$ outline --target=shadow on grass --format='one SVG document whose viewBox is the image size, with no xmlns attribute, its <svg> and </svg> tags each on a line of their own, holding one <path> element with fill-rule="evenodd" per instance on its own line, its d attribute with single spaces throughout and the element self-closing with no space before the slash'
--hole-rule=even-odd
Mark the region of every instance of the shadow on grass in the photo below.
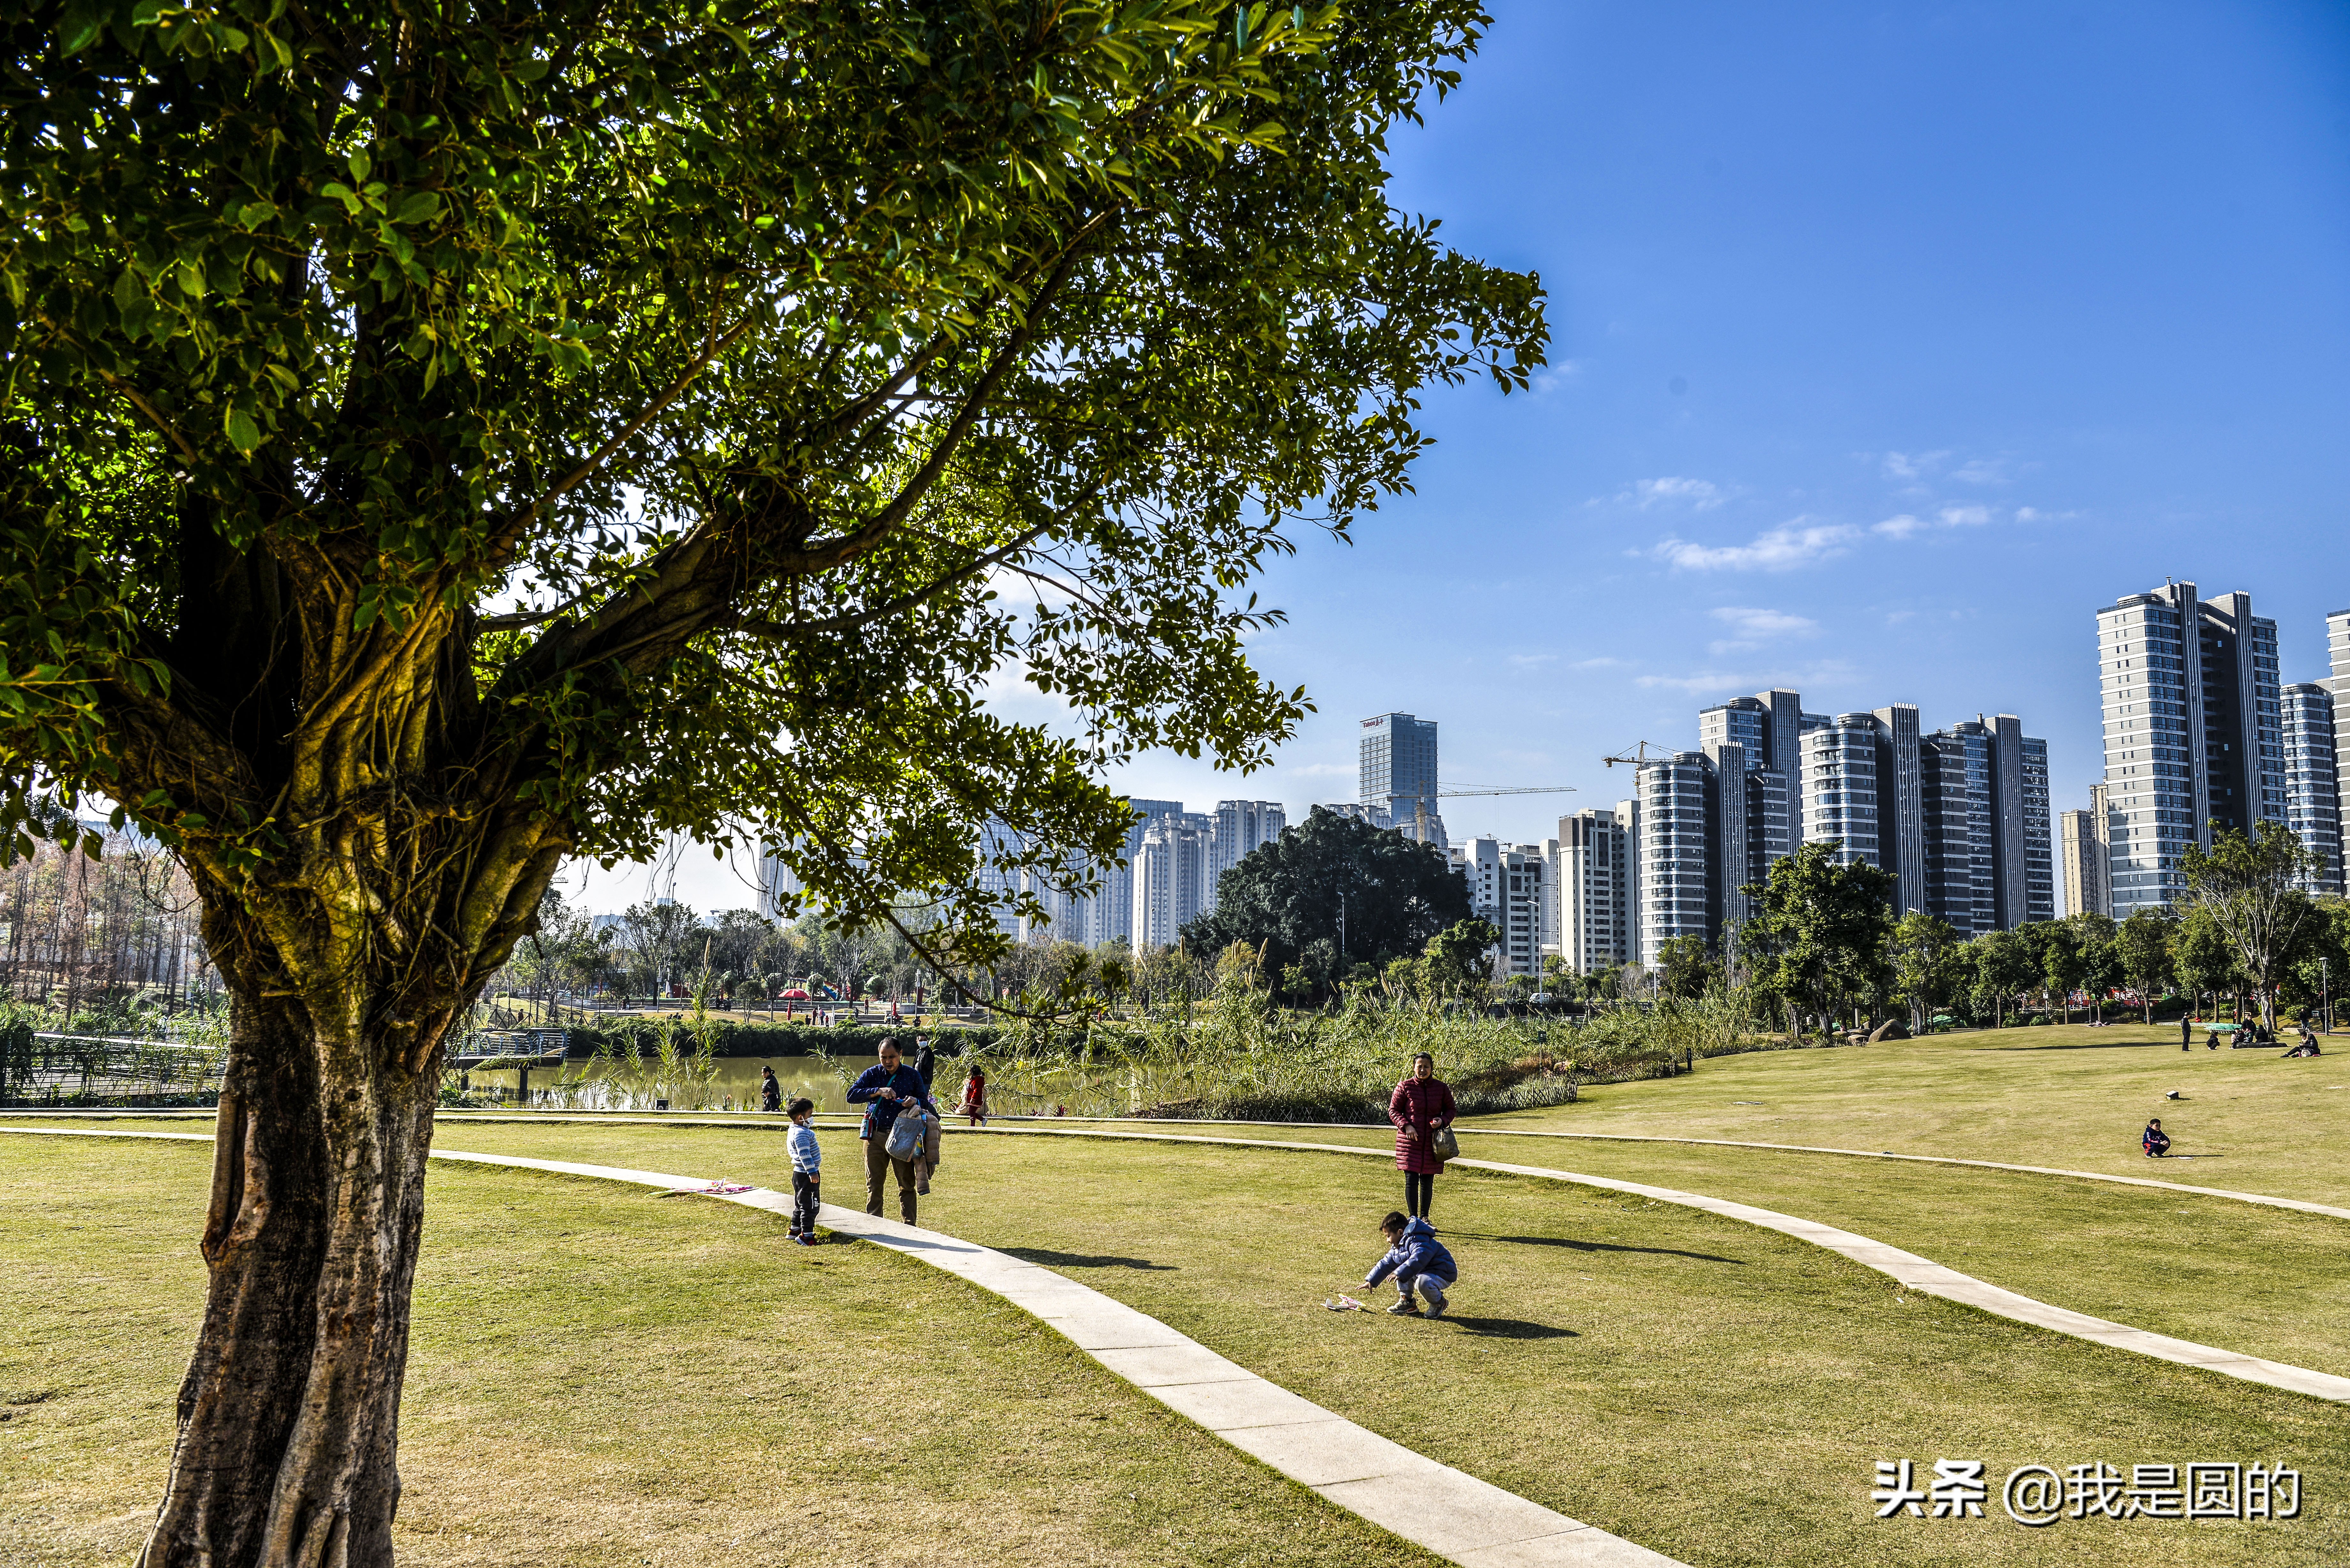
<svg viewBox="0 0 2350 1568">
<path fill-rule="evenodd" d="M 1495 1337 L 1518 1340 L 1535 1340 L 1579 1336 L 1575 1331 L 1563 1327 L 1512 1319 L 1469 1316 L 1448 1314 L 1441 1321 L 1455 1324 L 1467 1334 L 1481 1337 Z"/>
<path fill-rule="evenodd" d="M 1448 1238 L 1501 1242 L 1508 1244 L 1565 1248 L 1580 1251 L 1640 1253 L 1682 1257 L 1690 1259 L 1745 1266 L 1742 1260 L 1674 1249 L 1634 1246 L 1591 1241 L 1567 1238 L 1486 1234 L 1463 1231 L 1447 1231 L 1441 1233 Z"/>
<path fill-rule="evenodd" d="M 1012 1256 L 1048 1268 L 1094 1268 L 1117 1267 L 1148 1271 L 1173 1272 L 1176 1266 L 1160 1264 L 1146 1260 L 1111 1255 L 1076 1254 L 1035 1248 L 1006 1247 L 999 1250 Z"/>
</svg>

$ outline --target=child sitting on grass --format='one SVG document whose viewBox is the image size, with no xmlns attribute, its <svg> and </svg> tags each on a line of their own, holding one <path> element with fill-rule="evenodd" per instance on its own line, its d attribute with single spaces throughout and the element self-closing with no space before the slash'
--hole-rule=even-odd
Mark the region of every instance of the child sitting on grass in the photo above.
<svg viewBox="0 0 2350 1568">
<path fill-rule="evenodd" d="M 815 1107 L 812 1101 L 804 1097 L 792 1100 L 787 1112 L 793 1125 L 786 1137 L 791 1163 L 794 1207 L 788 1241 L 802 1245 L 816 1245 L 816 1217 L 820 1200 L 819 1194 L 821 1149 L 810 1120 Z"/>
<path fill-rule="evenodd" d="M 1436 1240 L 1434 1231 L 1426 1220 L 1390 1211 L 1379 1226 L 1390 1248 L 1364 1282 L 1367 1288 L 1375 1287 L 1392 1274 L 1399 1299 L 1387 1310 L 1393 1315 L 1421 1315 L 1414 1293 L 1427 1299 L 1426 1318 L 1440 1318 L 1447 1308 L 1447 1288 L 1458 1282 L 1457 1265 L 1447 1249 Z"/>
</svg>

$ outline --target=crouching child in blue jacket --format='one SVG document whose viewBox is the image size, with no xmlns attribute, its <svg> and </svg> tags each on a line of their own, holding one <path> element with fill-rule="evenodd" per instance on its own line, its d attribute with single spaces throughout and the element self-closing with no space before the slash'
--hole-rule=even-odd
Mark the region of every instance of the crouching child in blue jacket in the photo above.
<svg viewBox="0 0 2350 1568">
<path fill-rule="evenodd" d="M 1457 1264 L 1425 1220 L 1390 1211 L 1380 1224 L 1390 1248 L 1366 1279 L 1365 1287 L 1375 1287 L 1392 1275 L 1399 1299 L 1387 1310 L 1393 1315 L 1422 1315 L 1414 1293 L 1427 1298 L 1426 1318 L 1440 1318 L 1447 1308 L 1447 1289 L 1458 1281 Z"/>
</svg>

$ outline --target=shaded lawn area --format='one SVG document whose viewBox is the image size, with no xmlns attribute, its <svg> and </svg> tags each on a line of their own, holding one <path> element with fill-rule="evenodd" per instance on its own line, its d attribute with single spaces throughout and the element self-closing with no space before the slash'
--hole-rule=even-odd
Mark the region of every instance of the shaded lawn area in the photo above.
<svg viewBox="0 0 2350 1568">
<path fill-rule="evenodd" d="M 2336 1036 L 2317 1058 L 2284 1060 L 2280 1048 L 2178 1052 L 2177 1028 L 2056 1026 L 1972 1032 L 1861 1047 L 1768 1052 L 1704 1060 L 1684 1077 L 1587 1087 L 1578 1104 L 1481 1118 L 1481 1125 L 1774 1142 L 1955 1157 L 2138 1176 L 2350 1207 L 2350 1036 Z M 2148 1116 L 2160 1116 L 2184 1158 L 2146 1159 L 2138 1138 Z"/>
<path fill-rule="evenodd" d="M 872 1248 L 787 1249 L 773 1216 L 584 1180 L 433 1166 L 402 1427 L 398 1552 L 408 1564 L 1003 1564 L 1008 1553 L 1051 1563 L 1399 1564 L 1433 1568 L 1440 1563 L 1293 1485 L 1139 1394 L 1008 1304 L 911 1261 Z M 172 1435 L 174 1398 L 201 1308 L 202 1266 L 194 1251 L 209 1178 L 209 1145 L 0 1137 L 0 1563 L 73 1564 L 129 1562 L 154 1513 Z"/>
<path fill-rule="evenodd" d="M 1180 1329 L 1269 1378 L 1442 1461 L 1690 1563 L 2115 1563 L 2183 1552 L 2210 1565 L 2350 1561 L 2350 1423 L 2339 1407 L 2108 1350 L 1904 1293 L 1882 1276 L 1792 1240 L 1687 1210 L 1542 1180 L 1456 1171 L 1442 1182 L 1439 1214 L 1465 1271 L 1452 1323 L 1325 1312 L 1322 1301 L 1357 1282 L 1380 1248 L 1374 1224 L 1398 1196 L 1391 1167 L 1340 1156 L 1043 1137 L 958 1137 L 924 1220 L 962 1237 L 1035 1257 Z M 2270 1524 L 2091 1520 L 2029 1532 L 1997 1510 L 1984 1521 L 1876 1521 L 1867 1497 L 1877 1459 L 1981 1459 L 1996 1479 L 2021 1463 L 2117 1465 L 2281 1459 L 2303 1471 L 2308 1501 L 2302 1521 Z M 478 1125 L 442 1130 L 448 1146 L 622 1164 L 774 1185 L 786 1178 L 782 1140 L 764 1131 Z M 835 1202 L 862 1197 L 854 1137 L 826 1135 Z"/>
</svg>

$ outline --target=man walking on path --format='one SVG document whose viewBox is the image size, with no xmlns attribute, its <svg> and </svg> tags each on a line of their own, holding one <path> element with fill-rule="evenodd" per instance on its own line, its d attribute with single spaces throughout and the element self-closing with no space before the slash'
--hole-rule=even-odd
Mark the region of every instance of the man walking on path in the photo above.
<svg viewBox="0 0 2350 1568">
<path fill-rule="evenodd" d="M 885 1040 L 879 1048 L 879 1064 L 862 1074 L 847 1092 L 847 1102 L 866 1106 L 860 1137 L 864 1140 L 868 1193 L 866 1212 L 876 1217 L 882 1215 L 884 1174 L 894 1174 L 903 1222 L 917 1224 L 916 1162 L 890 1157 L 888 1148 L 890 1129 L 907 1103 L 918 1103 L 936 1119 L 938 1113 L 919 1074 L 903 1064 L 895 1040 Z"/>
</svg>

